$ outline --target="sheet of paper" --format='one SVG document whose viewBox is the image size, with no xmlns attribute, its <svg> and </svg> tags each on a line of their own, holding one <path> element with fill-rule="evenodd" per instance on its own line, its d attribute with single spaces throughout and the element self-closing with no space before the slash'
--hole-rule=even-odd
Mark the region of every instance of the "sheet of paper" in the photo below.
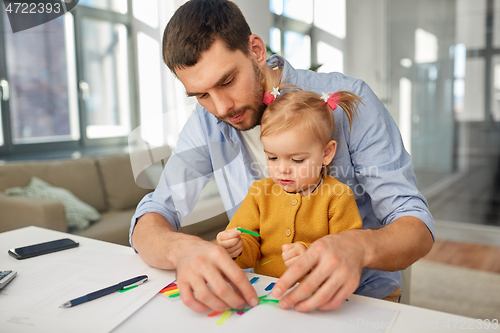
<svg viewBox="0 0 500 333">
<path fill-rule="evenodd" d="M 18 271 L 18 275 L 9 285 L 0 292 L 0 332 L 93 332 L 109 332 L 153 297 L 166 285 L 175 280 L 175 272 L 158 270 L 148 266 L 135 254 L 105 253 L 88 251 L 82 247 L 20 261 L 1 259 L 2 266 Z M 70 308 L 58 308 L 62 303 L 140 275 L 148 275 L 149 279 L 146 283 L 123 293 L 116 292 L 92 301 Z"/>
<path fill-rule="evenodd" d="M 157 331 L 180 332 L 216 332 L 220 333 L 225 332 L 291 332 L 341 332 L 345 333 L 358 332 L 388 332 L 398 316 L 399 311 L 382 307 L 364 304 L 353 297 L 337 309 L 325 312 L 317 311 L 303 314 L 290 310 L 282 310 L 276 303 L 269 303 L 261 304 L 240 315 L 234 312 L 219 326 L 222 314 L 211 317 L 206 316 L 211 312 L 197 314 L 183 304 L 179 297 L 171 298 L 165 295 L 159 294 L 132 316 L 115 329 L 113 333 L 135 332 L 140 331 L 153 332 Z M 249 280 L 256 276 L 260 277 L 253 285 L 259 296 L 267 295 L 266 299 L 272 299 L 271 291 L 265 289 L 270 283 L 277 282 L 274 278 L 247 273 Z"/>
</svg>

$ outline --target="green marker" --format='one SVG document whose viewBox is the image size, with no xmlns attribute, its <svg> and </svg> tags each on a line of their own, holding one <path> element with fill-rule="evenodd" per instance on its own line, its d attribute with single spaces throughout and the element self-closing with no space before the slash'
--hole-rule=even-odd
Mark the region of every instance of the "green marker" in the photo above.
<svg viewBox="0 0 500 333">
<path fill-rule="evenodd" d="M 261 299 L 260 302 L 263 303 L 279 303 L 279 300 L 277 299 Z"/>
<path fill-rule="evenodd" d="M 257 233 L 249 230 L 247 230 L 243 228 L 238 227 L 237 230 L 242 231 L 240 232 L 245 233 L 258 237 L 259 237 L 261 236 Z"/>
<path fill-rule="evenodd" d="M 261 264 L 261 266 L 262 266 L 269 263 L 273 261 L 275 259 L 272 259 L 266 262 Z"/>
</svg>

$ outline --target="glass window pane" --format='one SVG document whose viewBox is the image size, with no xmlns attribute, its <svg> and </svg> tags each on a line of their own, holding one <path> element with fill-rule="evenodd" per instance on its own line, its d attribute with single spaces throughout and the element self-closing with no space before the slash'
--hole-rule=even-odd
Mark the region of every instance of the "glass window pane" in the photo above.
<svg viewBox="0 0 500 333">
<path fill-rule="evenodd" d="M 294 68 L 299 69 L 309 69 L 311 65 L 311 41 L 310 36 L 298 33 L 291 31 L 285 31 L 284 36 L 284 45 L 285 57 L 291 64 Z"/>
<path fill-rule="evenodd" d="M 272 27 L 270 30 L 270 47 L 273 52 L 279 54 L 281 54 L 281 33 L 280 29 L 276 28 L 277 27 Z"/>
<path fill-rule="evenodd" d="M 13 34 L 6 18 L 5 34 L 7 65 L 10 93 L 9 105 L 12 131 L 12 139 L 14 144 L 75 140 L 79 139 L 78 118 L 75 114 L 77 108 L 74 87 L 69 80 L 76 77 L 74 60 L 68 62 L 68 56 L 72 53 L 74 58 L 74 35 L 71 23 L 72 15 L 68 14 L 36 27 Z M 64 31 L 69 27 L 71 31 Z M 71 21 L 69 25 L 67 20 Z"/>
<path fill-rule="evenodd" d="M 493 46 L 499 49 L 500 45 L 500 0 L 495 0 L 494 3 L 493 30 Z"/>
<path fill-rule="evenodd" d="M 158 28 L 158 0 L 133 0 L 133 14 L 135 18 L 144 23 L 154 28 Z"/>
<path fill-rule="evenodd" d="M 481 48 L 485 48 L 485 39 L 484 37 L 486 33 L 485 29 L 486 25 L 486 0 L 476 0 L 472 1 L 468 0 L 457 0 L 456 5 L 456 20 L 455 24 L 456 34 L 456 42 L 465 44 L 468 49 Z"/>
<path fill-rule="evenodd" d="M 418 28 L 415 32 L 415 63 L 435 63 L 438 59 L 438 38 L 433 34 L 422 29 Z"/>
<path fill-rule="evenodd" d="M 85 105 L 87 125 L 87 138 L 94 138 L 126 136 L 130 131 L 129 78 L 128 72 L 127 31 L 123 24 L 117 24 L 91 19 L 82 20 L 83 69 L 84 81 L 79 83 Z"/>
<path fill-rule="evenodd" d="M 270 0 L 269 3 L 270 12 L 278 15 L 282 15 L 283 11 L 283 0 Z"/>
<path fill-rule="evenodd" d="M 484 101 L 485 101 L 484 97 L 485 87 L 484 82 L 485 66 L 485 62 L 484 58 L 470 58 L 466 60 L 466 66 L 463 91 L 463 109 L 456 109 L 456 119 L 459 121 L 485 121 Z"/>
<path fill-rule="evenodd" d="M 313 0 L 284 0 L 283 7 L 283 16 L 284 16 L 310 24 L 313 22 Z"/>
<path fill-rule="evenodd" d="M 139 83 L 140 105 L 140 114 L 141 124 L 145 124 L 159 118 L 162 114 L 162 109 L 161 72 L 160 53 L 160 42 L 143 33 L 139 32 L 137 36 L 137 42 Z M 164 132 L 162 129 L 162 122 L 157 121 L 153 125 L 157 130 L 151 129 L 142 133 L 143 139 L 153 146 L 162 146 L 164 143 Z"/>
<path fill-rule="evenodd" d="M 493 71 L 492 102 L 493 118 L 496 122 L 500 122 L 500 56 L 496 54 L 493 58 Z"/>
<path fill-rule="evenodd" d="M 3 146 L 4 144 L 3 126 L 2 116 L 1 102 L 1 100 L 0 103 L 0 146 Z M 1 99 L 1 95 L 0 93 L 0 97 Z"/>
<path fill-rule="evenodd" d="M 346 0 L 314 0 L 314 25 L 319 28 L 343 40 L 346 36 Z"/>
<path fill-rule="evenodd" d="M 335 48 L 328 44 L 321 41 L 317 42 L 317 54 L 318 64 L 322 65 L 318 70 L 318 72 L 322 72 L 326 73 L 333 72 L 338 72 L 343 73 L 343 52 L 336 48 Z"/>
<path fill-rule="evenodd" d="M 90 7 L 98 8 L 99 9 L 110 10 L 125 14 L 126 12 L 127 14 L 127 0 L 80 0 L 77 5 L 82 5 Z"/>
</svg>

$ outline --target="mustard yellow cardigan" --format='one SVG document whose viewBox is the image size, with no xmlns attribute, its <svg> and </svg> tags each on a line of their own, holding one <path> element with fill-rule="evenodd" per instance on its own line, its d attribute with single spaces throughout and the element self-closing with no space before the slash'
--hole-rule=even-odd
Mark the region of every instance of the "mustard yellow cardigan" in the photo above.
<svg viewBox="0 0 500 333">
<path fill-rule="evenodd" d="M 234 261 L 242 268 L 254 268 L 255 273 L 276 277 L 280 277 L 287 269 L 282 258 L 282 245 L 300 242 L 307 247 L 316 240 L 328 234 L 333 234 L 348 230 L 361 228 L 362 222 L 353 194 L 350 188 L 333 177 L 327 176 L 322 183 L 313 193 L 306 196 L 286 192 L 270 178 L 257 181 L 253 183 L 246 197 L 226 228 L 228 229 L 240 227 L 259 233 L 260 237 L 242 233 L 243 247 L 242 253 Z"/>
</svg>

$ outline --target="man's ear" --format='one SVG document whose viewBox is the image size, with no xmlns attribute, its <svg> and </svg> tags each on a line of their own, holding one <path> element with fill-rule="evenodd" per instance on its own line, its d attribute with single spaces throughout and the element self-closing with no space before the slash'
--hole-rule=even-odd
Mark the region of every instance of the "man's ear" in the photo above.
<svg viewBox="0 0 500 333">
<path fill-rule="evenodd" d="M 253 34 L 249 36 L 249 46 L 251 53 L 255 58 L 260 67 L 263 67 L 266 63 L 267 57 L 267 53 L 266 46 L 264 42 L 261 37 L 255 34 Z"/>
<path fill-rule="evenodd" d="M 334 157 L 336 152 L 337 144 L 335 140 L 332 140 L 328 142 L 324 149 L 323 164 L 328 166 Z"/>
</svg>

